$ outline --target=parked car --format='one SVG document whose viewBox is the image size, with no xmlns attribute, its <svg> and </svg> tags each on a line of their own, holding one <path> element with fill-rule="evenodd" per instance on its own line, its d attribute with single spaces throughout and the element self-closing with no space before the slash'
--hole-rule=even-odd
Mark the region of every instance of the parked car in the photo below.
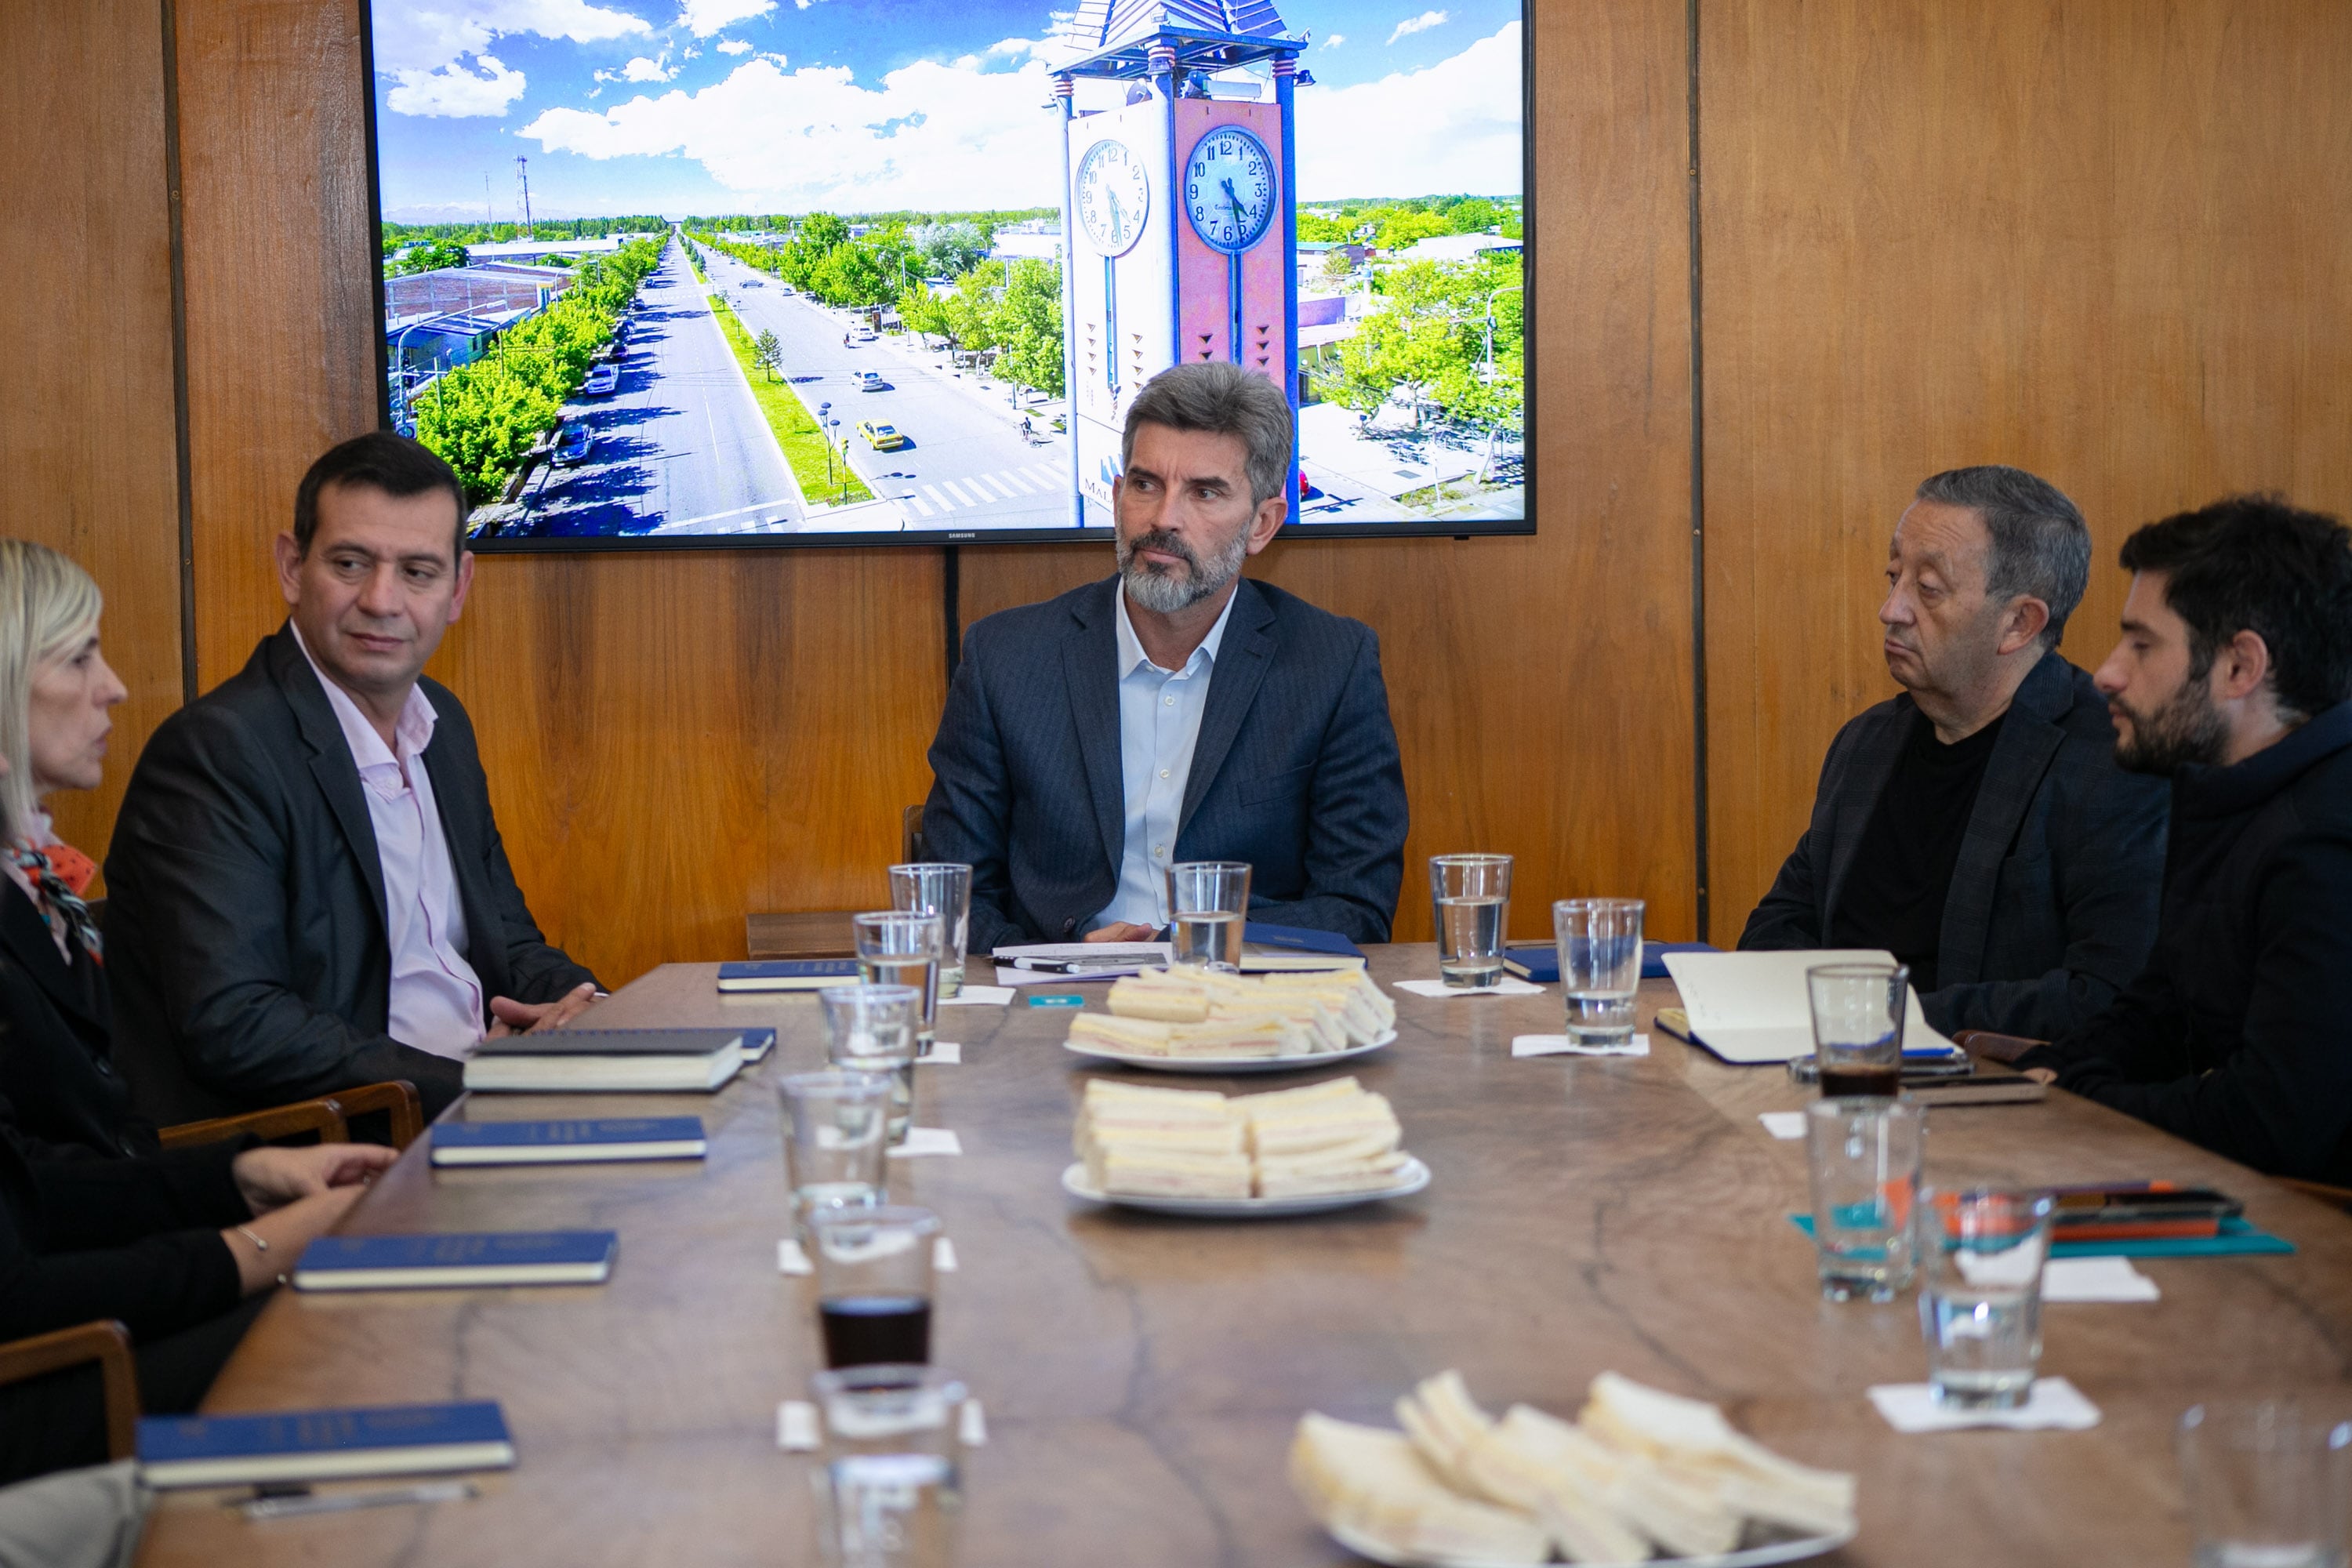
<svg viewBox="0 0 2352 1568">
<path fill-rule="evenodd" d="M 599 396 L 611 394 L 617 388 L 619 374 L 618 368 L 610 363 L 602 363 L 593 368 L 583 382 L 582 390 L 585 395 Z"/>
<path fill-rule="evenodd" d="M 748 288 L 761 288 L 765 286 L 759 279 L 747 279 L 742 286 Z"/>
<path fill-rule="evenodd" d="M 907 445 L 907 439 L 892 424 L 872 421 L 861 421 L 856 427 L 858 434 L 866 439 L 871 447 L 879 450 L 896 450 Z"/>
<path fill-rule="evenodd" d="M 877 392 L 886 389 L 887 384 L 878 371 L 869 369 L 856 373 L 857 389 L 861 392 Z"/>
<path fill-rule="evenodd" d="M 553 454 L 553 462 L 559 466 L 572 466 L 585 460 L 593 448 L 594 437 L 585 426 L 573 426 L 565 431 L 560 439 Z"/>
</svg>

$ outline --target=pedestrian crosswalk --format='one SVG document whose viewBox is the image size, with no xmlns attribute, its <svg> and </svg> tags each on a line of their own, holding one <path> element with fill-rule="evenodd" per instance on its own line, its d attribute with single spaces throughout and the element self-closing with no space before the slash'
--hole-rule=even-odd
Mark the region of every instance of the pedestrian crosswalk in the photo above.
<svg viewBox="0 0 2352 1568">
<path fill-rule="evenodd" d="M 1020 500 L 1033 497 L 1055 497 L 1067 489 L 1067 472 L 1045 462 L 982 475 L 920 483 L 898 498 L 922 518 L 940 516 L 961 510 L 1000 506 L 1004 500 Z"/>
</svg>

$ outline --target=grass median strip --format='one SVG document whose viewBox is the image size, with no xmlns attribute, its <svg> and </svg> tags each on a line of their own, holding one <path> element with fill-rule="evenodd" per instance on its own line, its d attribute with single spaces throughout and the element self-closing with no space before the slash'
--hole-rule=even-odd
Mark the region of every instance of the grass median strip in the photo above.
<svg viewBox="0 0 2352 1568">
<path fill-rule="evenodd" d="M 730 308 L 715 297 L 710 305 L 752 393 L 794 473 L 803 495 L 814 505 L 855 503 L 874 500 L 873 494 L 848 467 L 845 458 L 835 453 L 828 476 L 828 444 L 814 417 L 789 386 L 770 378 L 769 373 L 757 365 L 753 339 Z"/>
</svg>

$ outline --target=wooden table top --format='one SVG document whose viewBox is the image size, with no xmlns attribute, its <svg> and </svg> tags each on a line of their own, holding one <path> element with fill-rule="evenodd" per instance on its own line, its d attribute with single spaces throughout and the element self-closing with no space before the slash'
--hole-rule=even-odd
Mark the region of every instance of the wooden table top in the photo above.
<svg viewBox="0 0 2352 1568">
<path fill-rule="evenodd" d="M 2075 1098 L 1930 1112 L 1930 1182 L 2031 1184 L 2166 1177 L 2218 1184 L 2245 1198 L 2250 1219 L 2298 1243 L 2296 1256 L 2144 1262 L 2161 1303 L 2048 1306 L 2042 1371 L 2070 1377 L 2105 1414 L 2089 1432 L 1893 1434 L 1864 1398 L 1868 1385 L 1925 1378 L 1915 1293 L 1885 1306 L 1821 1300 L 1809 1245 L 1783 1216 L 1807 1205 L 1803 1145 L 1768 1137 L 1756 1113 L 1804 1103 L 1780 1068 L 1732 1068 L 1658 1032 L 1647 1058 L 1510 1058 L 1512 1036 L 1560 1028 L 1557 988 L 1535 998 L 1397 995 L 1399 1042 L 1349 1067 L 1391 1101 L 1434 1183 L 1419 1197 L 1302 1220 L 1203 1223 L 1087 1206 L 1061 1192 L 1075 1102 L 1090 1070 L 1061 1048 L 1070 1013 L 1016 1005 L 943 1009 L 941 1037 L 963 1042 L 963 1065 L 919 1068 L 917 1123 L 958 1131 L 963 1155 L 893 1162 L 892 1197 L 939 1210 L 961 1263 L 940 1282 L 933 1351 L 984 1400 L 990 1439 L 969 1461 L 965 1568 L 1352 1563 L 1318 1531 L 1286 1484 L 1284 1458 L 1303 1410 L 1392 1425 L 1388 1406 L 1418 1378 L 1454 1366 L 1490 1409 L 1523 1400 L 1568 1416 L 1602 1369 L 1723 1404 L 1738 1426 L 1794 1458 L 1859 1472 L 1862 1533 L 1833 1563 L 2186 1563 L 2189 1548 L 2170 1434 L 2184 1407 L 2205 1396 L 2345 1391 L 2352 1342 L 2352 1220 L 2228 1163 Z M 821 1365 L 811 1282 L 778 1274 L 775 1244 L 788 1225 L 772 1078 L 822 1061 L 822 1024 L 810 996 L 720 997 L 710 965 L 665 965 L 594 1012 L 596 1025 L 775 1024 L 778 1052 L 718 1096 L 473 1097 L 450 1113 L 465 1120 L 699 1112 L 711 1136 L 707 1163 L 433 1171 L 420 1142 L 352 1215 L 352 1232 L 607 1227 L 622 1237 L 606 1287 L 310 1296 L 280 1291 L 211 1394 L 217 1412 L 464 1398 L 500 1400 L 520 1457 L 473 1501 L 247 1524 L 210 1492 L 171 1495 L 157 1507 L 142 1563 L 773 1564 L 814 1561 L 807 1457 L 778 1451 L 775 1410 Z M 1374 949 L 1382 981 L 1434 975 L 1432 948 Z M 1247 1090 L 1315 1081 L 1315 1074 L 1189 1081 L 1152 1073 L 1150 1082 Z M 1645 984 L 1643 1018 L 1674 995 Z"/>
</svg>

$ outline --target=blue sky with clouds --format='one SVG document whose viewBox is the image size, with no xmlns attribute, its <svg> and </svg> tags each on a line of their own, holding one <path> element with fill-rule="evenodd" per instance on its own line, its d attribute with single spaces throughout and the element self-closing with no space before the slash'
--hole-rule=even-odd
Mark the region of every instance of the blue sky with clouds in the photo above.
<svg viewBox="0 0 2352 1568">
<path fill-rule="evenodd" d="M 373 0 L 383 215 L 404 222 L 517 217 L 515 156 L 528 155 L 534 216 L 1049 205 L 1056 200 L 1060 161 L 1048 97 L 1049 67 L 1064 58 L 1052 7 L 990 0 Z M 1440 5 L 1276 0 L 1286 26 L 1313 34 L 1305 60 L 1319 84 L 1299 94 L 1300 189 L 1303 199 L 1461 191 L 1515 194 L 1520 187 L 1520 5 L 1517 0 L 1480 0 Z"/>
</svg>

